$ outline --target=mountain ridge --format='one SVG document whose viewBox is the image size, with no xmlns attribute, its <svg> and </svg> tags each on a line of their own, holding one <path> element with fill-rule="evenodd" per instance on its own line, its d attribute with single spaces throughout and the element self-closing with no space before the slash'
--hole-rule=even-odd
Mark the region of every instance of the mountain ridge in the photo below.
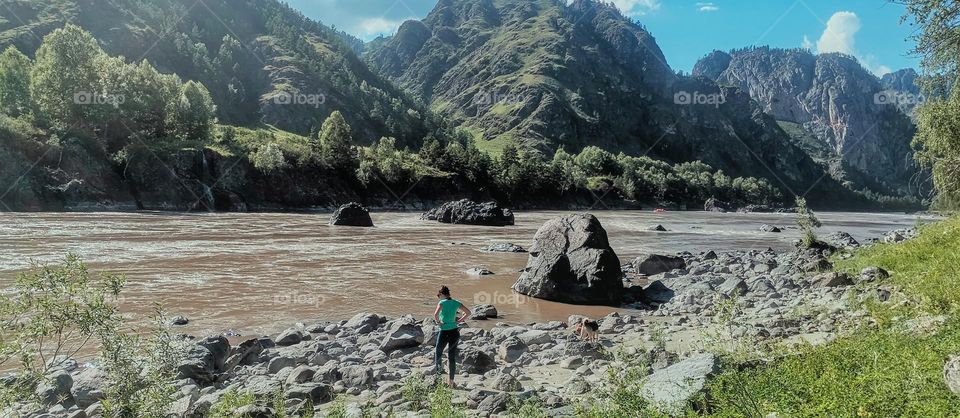
<svg viewBox="0 0 960 418">
<path fill-rule="evenodd" d="M 779 121 L 800 125 L 805 132 L 826 144 L 832 152 L 824 158 L 833 177 L 856 189 L 867 188 L 884 193 L 903 196 L 918 196 L 917 179 L 920 170 L 913 160 L 913 151 L 910 145 L 915 129 L 907 113 L 898 103 L 902 96 L 899 90 L 888 90 L 879 78 L 868 71 L 854 57 L 837 53 L 815 54 L 803 49 L 784 49 L 765 47 L 751 47 L 726 52 L 715 51 L 700 60 L 694 68 L 693 74 L 711 79 L 722 85 L 735 86 L 745 91 L 762 106 L 763 110 Z M 902 83 L 890 87 L 900 89 L 907 87 Z M 909 72 L 904 72 L 904 77 L 909 78 Z"/>
</svg>

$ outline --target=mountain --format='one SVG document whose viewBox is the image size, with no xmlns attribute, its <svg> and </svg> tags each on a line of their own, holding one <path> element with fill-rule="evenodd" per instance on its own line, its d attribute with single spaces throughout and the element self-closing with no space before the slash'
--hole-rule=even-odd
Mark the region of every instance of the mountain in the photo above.
<svg viewBox="0 0 960 418">
<path fill-rule="evenodd" d="M 918 167 L 913 160 L 913 151 L 910 144 L 916 128 L 898 104 L 905 97 L 898 92 L 915 91 L 915 74 L 908 70 L 886 77 L 884 83 L 867 70 L 853 57 L 836 53 L 814 55 L 806 50 L 759 47 L 735 50 L 730 52 L 715 51 L 696 63 L 693 74 L 715 80 L 718 84 L 736 87 L 746 92 L 762 106 L 763 111 L 773 117 L 792 133 L 795 140 L 819 160 L 830 166 L 831 175 L 855 189 L 867 189 L 897 196 L 916 196 Z"/>
<path fill-rule="evenodd" d="M 218 118 L 223 123 L 248 126 L 262 122 L 290 132 L 306 135 L 316 131 L 333 110 L 340 110 L 354 129 L 355 138 L 361 143 L 371 143 L 383 136 L 394 136 L 403 144 L 417 145 L 432 127 L 428 114 L 392 84 L 370 70 L 354 53 L 362 48 L 356 39 L 306 18 L 289 6 L 274 0 L 70 0 L 6 0 L 0 10 L 0 47 L 11 45 L 32 56 L 45 35 L 67 23 L 73 23 L 92 33 L 108 54 L 122 56 L 132 63 L 145 59 L 164 73 L 174 73 L 185 79 L 198 81 L 207 86 L 218 106 Z"/>
<path fill-rule="evenodd" d="M 898 108 L 913 119 L 915 117 L 914 110 L 917 105 L 921 104 L 924 100 L 919 83 L 919 76 L 915 70 L 907 68 L 883 75 L 880 79 L 881 84 L 886 94 L 885 99 L 893 99 Z"/>
<path fill-rule="evenodd" d="M 497 150 L 512 143 L 550 153 L 560 147 L 575 151 L 589 145 L 676 162 L 699 160 L 730 173 L 765 177 L 779 187 L 801 193 L 812 186 L 816 194 L 837 190 L 837 185 L 822 181 L 823 171 L 745 92 L 719 86 L 712 80 L 677 75 L 667 64 L 653 36 L 641 25 L 622 15 L 615 6 L 600 1 L 518 0 L 441 0 L 425 20 L 405 22 L 394 36 L 369 44 L 365 57 L 375 69 L 441 113 L 476 134 L 481 148 Z"/>
</svg>

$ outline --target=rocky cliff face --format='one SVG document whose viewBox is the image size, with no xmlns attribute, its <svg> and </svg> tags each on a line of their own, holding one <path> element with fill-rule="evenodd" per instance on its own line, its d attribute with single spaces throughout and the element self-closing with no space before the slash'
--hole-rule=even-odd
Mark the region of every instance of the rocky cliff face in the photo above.
<svg viewBox="0 0 960 418">
<path fill-rule="evenodd" d="M 913 119 L 915 116 L 914 111 L 916 107 L 924 101 L 924 97 L 921 93 L 919 82 L 919 76 L 914 69 L 902 69 L 897 71 L 883 75 L 880 80 L 882 86 L 887 95 L 884 99 L 888 100 L 893 99 L 898 108 Z"/>
<path fill-rule="evenodd" d="M 620 13 L 614 6 L 591 0 L 560 1 L 546 0 L 442 0 L 423 21 L 406 21 L 395 36 L 375 43 L 365 57 L 380 72 L 480 137 L 481 146 L 495 147 L 514 143 L 539 149 L 549 154 L 560 146 L 572 152 L 589 145 L 672 161 L 700 160 L 733 174 L 766 177 L 779 186 L 806 190 L 824 173 L 745 93 L 718 87 L 713 81 L 679 76 L 670 69 L 652 34 Z M 835 185 L 819 183 L 816 190 L 836 189 Z"/>
<path fill-rule="evenodd" d="M 697 63 L 693 74 L 713 79 L 720 85 L 735 86 L 749 93 L 762 107 L 763 111 L 788 126 L 802 127 L 802 136 L 808 136 L 821 143 L 808 146 L 826 148 L 826 155 L 821 155 L 832 168 L 831 174 L 856 189 L 868 189 L 898 195 L 912 195 L 917 190 L 913 182 L 918 169 L 913 161 L 910 143 L 914 133 L 914 126 L 898 104 L 904 101 L 898 94 L 914 83 L 907 72 L 891 75 L 885 84 L 861 66 L 854 58 L 840 54 L 820 54 L 816 56 L 805 50 L 785 50 L 764 47 L 724 52 L 714 52 Z"/>
</svg>

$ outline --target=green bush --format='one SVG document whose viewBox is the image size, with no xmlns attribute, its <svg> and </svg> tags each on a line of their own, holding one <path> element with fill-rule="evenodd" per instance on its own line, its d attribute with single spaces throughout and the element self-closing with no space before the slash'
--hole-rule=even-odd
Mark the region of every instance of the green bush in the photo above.
<svg viewBox="0 0 960 418">
<path fill-rule="evenodd" d="M 154 332 L 143 335 L 125 329 L 123 319 L 115 304 L 124 284 L 123 276 L 108 274 L 93 275 L 76 255 L 68 255 L 62 265 L 46 265 L 34 264 L 31 270 L 18 276 L 12 292 L 0 296 L 0 366 L 19 370 L 12 385 L 0 385 L 0 410 L 15 402 L 33 400 L 33 386 L 51 370 L 61 366 L 49 355 L 53 353 L 71 357 L 82 351 L 99 345 L 99 365 L 107 374 L 105 397 L 102 401 L 104 415 L 108 417 L 163 417 L 172 399 L 173 389 L 169 384 L 172 380 L 175 365 L 184 351 L 182 346 L 165 328 L 162 311 L 154 318 L 157 328 Z"/>
</svg>

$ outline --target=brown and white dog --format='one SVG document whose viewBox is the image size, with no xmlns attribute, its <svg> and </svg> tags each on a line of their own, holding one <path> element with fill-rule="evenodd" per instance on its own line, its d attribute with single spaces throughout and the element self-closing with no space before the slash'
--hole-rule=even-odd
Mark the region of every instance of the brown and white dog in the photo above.
<svg viewBox="0 0 960 418">
<path fill-rule="evenodd" d="M 573 332 L 581 339 L 590 342 L 599 342 L 599 332 L 598 334 L 599 324 L 597 321 L 586 318 L 580 318 L 577 322 L 573 324 Z"/>
</svg>

